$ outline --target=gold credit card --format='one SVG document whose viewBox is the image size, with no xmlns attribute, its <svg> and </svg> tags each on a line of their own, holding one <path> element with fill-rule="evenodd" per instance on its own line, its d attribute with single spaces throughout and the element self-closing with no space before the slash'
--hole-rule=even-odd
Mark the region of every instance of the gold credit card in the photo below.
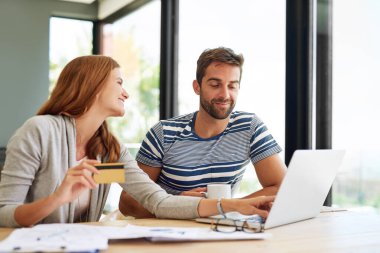
<svg viewBox="0 0 380 253">
<path fill-rule="evenodd" d="M 102 163 L 100 164 L 95 164 L 94 167 L 95 167 L 99 170 L 99 174 L 94 174 L 93 177 L 96 183 L 103 184 L 107 184 L 115 182 L 116 183 L 124 183 L 125 181 L 124 163 Z"/>
</svg>

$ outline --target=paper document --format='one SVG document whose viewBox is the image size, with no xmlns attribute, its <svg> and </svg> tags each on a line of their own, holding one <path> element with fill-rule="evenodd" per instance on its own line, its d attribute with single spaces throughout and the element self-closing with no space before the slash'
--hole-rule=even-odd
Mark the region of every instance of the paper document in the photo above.
<svg viewBox="0 0 380 253">
<path fill-rule="evenodd" d="M 127 227 L 131 233 L 145 235 L 144 237 L 151 241 L 199 241 L 222 240 L 249 240 L 266 239 L 272 236 L 268 233 L 249 233 L 238 231 L 232 233 L 228 233 L 216 232 L 208 228 L 199 228 L 177 227 L 150 227 L 129 225 Z"/>
<path fill-rule="evenodd" d="M 247 233 L 243 232 L 223 233 L 213 231 L 209 228 L 157 227 L 152 227 L 129 225 L 122 227 L 100 226 L 76 224 L 44 224 L 28 228 L 15 229 L 6 239 L 0 242 L 0 252 L 12 252 L 10 251 L 24 252 L 71 251 L 69 252 L 89 251 L 104 250 L 108 248 L 108 240 L 113 239 L 128 239 L 145 238 L 151 241 L 193 241 L 226 240 L 242 240 L 265 239 L 271 236 L 267 233 Z"/>
<path fill-rule="evenodd" d="M 107 249 L 108 245 L 108 238 L 101 233 L 99 233 L 96 226 L 69 224 L 49 224 L 47 225 L 40 225 L 30 228 L 21 228 L 13 231 L 8 238 L 0 242 L 0 252 L 9 252 L 13 251 L 22 252 L 32 252 L 55 251 L 61 252 L 64 251 L 89 251 Z"/>
</svg>

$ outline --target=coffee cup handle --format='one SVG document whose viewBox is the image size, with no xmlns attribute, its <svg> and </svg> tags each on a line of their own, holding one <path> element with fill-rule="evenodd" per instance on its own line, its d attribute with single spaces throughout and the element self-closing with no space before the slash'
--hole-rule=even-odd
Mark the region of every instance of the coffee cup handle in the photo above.
<svg viewBox="0 0 380 253">
<path fill-rule="evenodd" d="M 207 192 L 200 192 L 203 196 L 203 197 L 207 198 Z"/>
</svg>

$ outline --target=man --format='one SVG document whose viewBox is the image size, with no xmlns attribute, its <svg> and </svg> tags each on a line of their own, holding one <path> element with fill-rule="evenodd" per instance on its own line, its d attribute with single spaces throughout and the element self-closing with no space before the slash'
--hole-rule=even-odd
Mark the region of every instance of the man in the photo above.
<svg viewBox="0 0 380 253">
<path fill-rule="evenodd" d="M 286 167 L 278 154 L 281 149 L 264 124 L 255 114 L 243 112 L 233 112 L 240 87 L 240 83 L 244 59 L 242 55 L 235 54 L 231 49 L 221 47 L 206 50 L 201 54 L 197 62 L 196 80 L 193 81 L 193 88 L 196 94 L 200 96 L 200 102 L 199 111 L 189 114 L 158 122 L 147 134 L 136 157 L 139 165 L 150 177 L 169 193 L 177 195 L 202 196 L 202 192 L 206 191 L 207 184 L 214 183 L 229 183 L 234 190 L 242 178 L 246 164 L 251 160 L 255 168 L 256 173 L 263 188 L 245 197 L 276 194 L 285 174 Z M 120 211 L 125 215 L 133 216 L 137 218 L 152 217 L 138 202 L 122 191 L 119 204 Z"/>
</svg>

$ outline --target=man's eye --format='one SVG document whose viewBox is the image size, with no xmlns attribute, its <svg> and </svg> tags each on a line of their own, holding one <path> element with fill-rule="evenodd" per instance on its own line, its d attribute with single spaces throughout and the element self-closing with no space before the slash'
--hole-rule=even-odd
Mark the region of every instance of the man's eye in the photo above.
<svg viewBox="0 0 380 253">
<path fill-rule="evenodd" d="M 238 88 L 238 84 L 236 83 L 232 83 L 234 84 L 230 84 L 229 87 L 231 89 L 237 89 Z"/>
</svg>

